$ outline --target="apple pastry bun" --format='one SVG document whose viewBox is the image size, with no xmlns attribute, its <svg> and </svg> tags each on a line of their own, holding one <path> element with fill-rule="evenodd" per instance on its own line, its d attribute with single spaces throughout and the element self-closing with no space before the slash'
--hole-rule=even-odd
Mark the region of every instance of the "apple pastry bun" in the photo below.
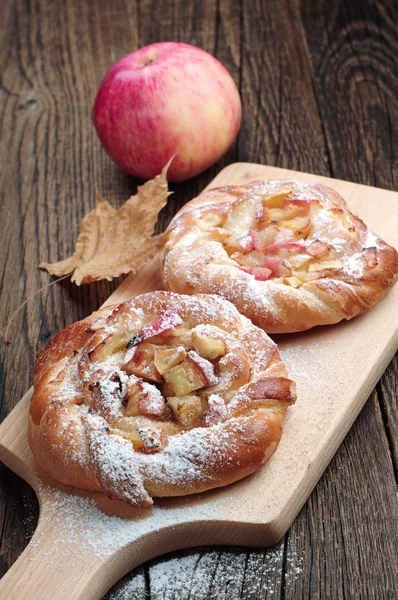
<svg viewBox="0 0 398 600">
<path fill-rule="evenodd" d="M 211 295 L 185 296 L 160 291 L 141 295 L 116 306 L 106 307 L 60 332 L 40 354 L 36 362 L 29 422 L 29 439 L 32 452 L 41 467 L 59 481 L 85 490 L 102 491 L 110 497 L 139 506 L 151 506 L 153 497 L 186 495 L 229 484 L 255 472 L 268 460 L 277 448 L 282 433 L 285 410 L 295 401 L 295 383 L 289 379 L 274 342 L 223 298 Z"/>
<path fill-rule="evenodd" d="M 233 303 L 239 311 L 269 333 L 285 333 L 305 330 L 318 325 L 333 324 L 345 319 L 350 319 L 366 311 L 380 301 L 397 279 L 398 257 L 396 250 L 367 229 L 366 225 L 348 209 L 342 197 L 329 187 L 311 182 L 275 180 L 211 189 L 185 205 L 172 221 L 166 233 L 161 270 L 164 286 L 172 291 L 186 294 L 205 293 L 219 294 Z"/>
</svg>

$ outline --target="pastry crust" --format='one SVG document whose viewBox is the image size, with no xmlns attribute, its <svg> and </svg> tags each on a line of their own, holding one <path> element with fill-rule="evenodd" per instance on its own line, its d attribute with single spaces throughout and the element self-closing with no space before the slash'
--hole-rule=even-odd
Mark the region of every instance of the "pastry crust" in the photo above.
<svg viewBox="0 0 398 600">
<path fill-rule="evenodd" d="M 226 187 L 209 190 L 187 204 L 174 218 L 166 232 L 166 240 L 162 253 L 162 277 L 165 288 L 183 294 L 216 293 L 231 301 L 239 311 L 269 333 L 285 333 L 305 330 L 318 325 L 333 324 L 345 319 L 350 319 L 366 311 L 380 301 L 397 279 L 398 259 L 396 250 L 372 233 L 361 220 L 350 212 L 341 196 L 331 188 L 310 182 L 278 181 L 251 182 L 247 185 Z"/>
<path fill-rule="evenodd" d="M 88 490 L 105 492 L 108 496 L 140 506 L 151 506 L 153 497 L 192 494 L 232 483 L 259 469 L 276 450 L 282 433 L 284 412 L 295 400 L 295 384 L 289 379 L 274 342 L 237 311 L 233 305 L 218 296 L 182 296 L 168 292 L 154 292 L 133 298 L 117 306 L 106 307 L 60 332 L 40 354 L 36 362 L 29 423 L 29 442 L 37 462 L 56 479 L 70 485 Z"/>
</svg>

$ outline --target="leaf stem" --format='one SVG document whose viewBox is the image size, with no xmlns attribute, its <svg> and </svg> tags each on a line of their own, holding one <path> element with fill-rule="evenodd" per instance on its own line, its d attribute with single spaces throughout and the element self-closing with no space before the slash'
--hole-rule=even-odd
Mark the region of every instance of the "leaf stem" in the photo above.
<svg viewBox="0 0 398 600">
<path fill-rule="evenodd" d="M 71 275 L 71 272 L 65 275 L 42 287 L 38 290 L 32 294 L 17 308 L 11 316 L 7 324 L 6 330 L 4 336 L 4 342 L 7 347 L 11 346 L 11 342 L 8 337 L 8 333 L 11 325 L 15 317 L 18 313 L 27 303 L 31 299 L 35 296 L 40 293 L 47 288 L 51 287 L 51 286 L 60 281 L 65 279 Z"/>
</svg>

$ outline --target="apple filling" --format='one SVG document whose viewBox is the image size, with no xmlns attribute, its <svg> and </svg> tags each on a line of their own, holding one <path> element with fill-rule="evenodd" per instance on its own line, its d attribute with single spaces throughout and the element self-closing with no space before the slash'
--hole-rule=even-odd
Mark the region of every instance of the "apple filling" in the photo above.
<svg viewBox="0 0 398 600">
<path fill-rule="evenodd" d="M 214 239 L 221 242 L 238 269 L 253 276 L 258 282 L 277 278 L 281 283 L 299 288 L 304 282 L 324 276 L 324 271 L 340 271 L 345 267 L 337 249 L 317 238 L 314 228 L 314 220 L 321 217 L 326 212 L 319 201 L 314 198 L 300 197 L 292 192 L 286 191 L 263 197 L 253 194 L 237 200 L 232 206 L 223 222 L 209 232 Z M 334 219 L 336 226 L 346 233 L 355 234 L 355 227 L 346 212 L 336 207 L 327 211 L 330 218 Z"/>
<path fill-rule="evenodd" d="M 228 389 L 234 390 L 234 380 L 225 376 L 225 365 L 229 365 L 236 351 L 230 352 L 224 339 L 227 335 L 224 331 L 215 327 L 201 326 L 189 329 L 174 311 L 165 311 L 151 323 L 132 336 L 117 334 L 106 335 L 88 354 L 90 369 L 82 386 L 90 407 L 107 416 L 111 431 L 131 441 L 137 451 L 148 453 L 159 452 L 167 442 L 168 436 L 193 427 L 207 427 L 224 420 L 227 414 Z M 242 374 L 236 364 L 236 377 L 242 385 Z M 249 368 L 243 378 L 245 384 L 249 373 Z M 236 360 L 243 364 L 240 354 Z"/>
</svg>

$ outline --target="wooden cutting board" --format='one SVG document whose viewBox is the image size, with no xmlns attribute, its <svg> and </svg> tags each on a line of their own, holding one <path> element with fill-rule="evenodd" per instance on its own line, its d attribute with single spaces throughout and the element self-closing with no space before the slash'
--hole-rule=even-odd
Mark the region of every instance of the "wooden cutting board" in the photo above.
<svg viewBox="0 0 398 600">
<path fill-rule="evenodd" d="M 40 504 L 40 519 L 33 539 L 18 560 L 0 582 L 1 599 L 80 600 L 100 599 L 109 587 L 131 569 L 153 557 L 181 548 L 213 544 L 263 546 L 275 544 L 284 534 L 301 508 L 342 441 L 398 346 L 398 284 L 382 302 L 368 313 L 350 322 L 298 334 L 275 337 L 290 373 L 297 383 L 298 401 L 288 412 L 284 434 L 278 450 L 269 463 L 257 474 L 226 488 L 191 497 L 157 501 L 153 510 L 138 510 L 108 499 L 102 494 L 87 494 L 58 484 L 36 470 L 27 441 L 27 417 L 31 390 L 27 393 L 0 427 L 0 459 L 35 488 Z M 241 183 L 256 179 L 310 179 L 331 185 L 346 199 L 350 207 L 378 234 L 391 244 L 398 247 L 398 194 L 357 184 L 260 165 L 237 163 L 222 170 L 208 187 Z M 116 303 L 134 295 L 161 287 L 156 260 L 135 277 L 127 277 L 106 303 Z"/>
</svg>

